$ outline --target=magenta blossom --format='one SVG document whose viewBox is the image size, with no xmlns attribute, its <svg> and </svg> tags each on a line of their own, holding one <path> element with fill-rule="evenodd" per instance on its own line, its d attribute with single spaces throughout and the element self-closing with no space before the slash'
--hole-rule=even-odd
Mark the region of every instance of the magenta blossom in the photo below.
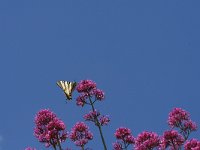
<svg viewBox="0 0 200 150">
<path fill-rule="evenodd" d="M 200 150 L 200 141 L 199 141 L 196 139 L 192 139 L 188 141 L 187 141 L 184 146 L 184 150 Z"/>
<path fill-rule="evenodd" d="M 131 135 L 131 130 L 129 128 L 121 127 L 117 129 L 115 133 L 115 137 L 118 139 L 124 139 L 128 136 Z"/>
<path fill-rule="evenodd" d="M 96 84 L 96 83 L 91 80 L 83 80 L 79 82 L 76 89 L 77 89 L 77 90 L 81 95 L 80 94 L 76 100 L 76 104 L 79 106 L 83 106 L 82 107 L 86 104 L 93 105 L 98 99 L 98 101 L 102 101 L 105 97 L 105 95 L 103 91 L 99 89 L 97 89 Z M 91 99 L 94 98 L 94 100 Z"/>
<path fill-rule="evenodd" d="M 176 149 L 180 148 L 183 144 L 184 143 L 184 139 L 182 135 L 180 134 L 175 130 L 168 130 L 170 131 L 165 131 L 163 135 L 162 145 L 163 144 L 165 144 L 161 146 L 165 148 L 170 147 L 172 149 Z"/>
<path fill-rule="evenodd" d="M 93 135 L 89 130 L 88 126 L 83 122 L 77 122 L 72 129 L 70 134 L 70 138 L 73 142 L 74 140 L 75 145 L 79 146 L 80 147 L 84 147 L 86 143 L 87 145 L 88 141 L 93 139 Z"/>
<path fill-rule="evenodd" d="M 183 130 L 184 131 L 196 131 L 197 130 L 197 126 L 196 123 L 190 120 L 185 122 L 184 121 Z"/>
<path fill-rule="evenodd" d="M 84 119 L 87 121 L 90 121 L 95 123 L 95 125 L 101 125 L 99 126 L 107 125 L 109 125 L 107 124 L 111 121 L 110 120 L 108 116 L 100 116 L 100 112 L 96 110 L 92 111 L 91 110 L 88 114 L 84 115 Z"/>
<path fill-rule="evenodd" d="M 113 149 L 116 150 L 123 150 L 123 147 L 121 143 L 120 142 L 117 142 L 113 143 Z"/>
<path fill-rule="evenodd" d="M 48 124 L 49 124 L 49 122 L 56 118 L 56 114 L 55 114 L 48 109 L 42 109 L 44 110 L 40 110 L 37 114 L 35 118 L 35 124 L 38 126 L 44 126 Z"/>
<path fill-rule="evenodd" d="M 94 89 L 93 93 L 94 93 L 96 100 L 99 100 L 100 101 L 104 99 L 105 97 L 105 95 L 103 91 L 99 89 Z"/>
<path fill-rule="evenodd" d="M 89 93 L 95 89 L 96 89 L 96 83 L 91 80 L 83 80 L 79 82 L 77 86 L 77 88 L 76 88 L 79 93 Z"/>
<path fill-rule="evenodd" d="M 86 93 L 82 93 L 84 94 L 79 95 L 76 100 L 77 107 L 78 106 L 82 106 L 82 107 L 87 103 L 86 100 L 88 98 L 88 94 Z"/>
<path fill-rule="evenodd" d="M 107 124 L 111 121 L 110 120 L 109 116 L 105 115 L 107 116 L 102 116 L 100 117 L 99 122 L 101 126 L 105 125 L 109 125 Z"/>
<path fill-rule="evenodd" d="M 60 142 L 64 142 L 66 140 L 67 136 L 67 132 L 65 132 L 65 125 L 62 121 L 57 118 L 55 120 L 50 122 L 47 127 L 49 132 L 48 133 L 46 136 L 46 138 L 50 140 L 55 139 L 57 139 L 58 137 L 59 141 Z"/>
<path fill-rule="evenodd" d="M 156 133 L 152 132 L 145 131 L 141 133 L 140 133 L 136 139 L 135 144 L 135 150 L 148 150 L 153 149 L 159 146 L 159 144 L 160 140 L 158 135 Z"/>
<path fill-rule="evenodd" d="M 84 119 L 87 121 L 91 121 L 96 123 L 96 119 L 100 116 L 100 112 L 96 110 L 94 111 L 90 111 L 88 114 L 84 115 Z"/>
<path fill-rule="evenodd" d="M 190 119 L 189 114 L 188 112 L 180 108 L 174 108 L 169 114 L 168 123 L 171 128 L 175 128 L 175 127 L 179 129 L 180 132 L 183 136 L 186 141 L 189 136 L 189 135 L 192 131 L 196 131 L 197 130 L 197 126 L 195 122 L 194 122 Z"/>
<path fill-rule="evenodd" d="M 180 108 L 174 108 L 169 114 L 168 123 L 171 128 L 178 127 L 179 127 L 180 123 L 181 125 L 183 121 L 188 121 L 189 119 L 189 113 L 186 111 Z"/>
<path fill-rule="evenodd" d="M 51 146 L 55 147 L 57 145 L 61 143 L 59 142 L 63 142 L 66 140 L 67 136 L 67 134 L 65 130 L 65 124 L 61 120 L 57 118 L 55 114 L 48 109 L 45 109 L 38 112 L 35 118 L 35 122 L 36 126 L 34 132 L 34 133 L 36 137 L 40 142 L 45 143 L 46 148 L 47 147 Z"/>
<path fill-rule="evenodd" d="M 114 134 L 117 139 L 118 140 L 114 143 L 113 144 L 113 148 L 116 150 L 117 150 L 121 148 L 123 149 L 127 149 L 127 148 L 130 144 L 134 144 L 135 142 L 135 140 L 132 134 L 130 129 L 129 128 L 121 127 L 117 129 L 116 130 L 115 134 Z"/>
</svg>

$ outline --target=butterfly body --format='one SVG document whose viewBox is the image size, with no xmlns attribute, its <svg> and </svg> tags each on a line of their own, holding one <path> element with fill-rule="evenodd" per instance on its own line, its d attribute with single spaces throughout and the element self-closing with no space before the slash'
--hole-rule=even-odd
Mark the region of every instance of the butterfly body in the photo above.
<svg viewBox="0 0 200 150">
<path fill-rule="evenodd" d="M 61 81 L 58 81 L 57 84 L 63 91 L 66 96 L 67 100 L 71 100 L 72 98 L 72 93 L 74 90 L 76 86 L 76 82 Z"/>
</svg>

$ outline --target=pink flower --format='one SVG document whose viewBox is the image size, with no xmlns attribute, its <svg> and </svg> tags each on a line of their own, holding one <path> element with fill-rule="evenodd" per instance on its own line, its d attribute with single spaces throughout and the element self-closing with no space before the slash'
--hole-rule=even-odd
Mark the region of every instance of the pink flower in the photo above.
<svg viewBox="0 0 200 150">
<path fill-rule="evenodd" d="M 89 130 L 88 126 L 83 122 L 77 122 L 72 129 L 70 134 L 70 138 L 73 142 L 74 140 L 75 145 L 82 147 L 84 147 L 84 145 L 88 143 L 88 141 L 93 139 L 93 135 Z"/>
<path fill-rule="evenodd" d="M 90 111 L 88 114 L 84 115 L 84 119 L 87 121 L 97 122 L 96 121 L 95 119 L 96 119 L 100 116 L 100 112 L 96 110 L 94 111 Z"/>
<path fill-rule="evenodd" d="M 171 128 L 178 127 L 179 127 L 180 124 L 184 121 L 188 121 L 189 119 L 189 113 L 186 111 L 180 108 L 174 108 L 169 114 L 168 123 Z"/>
<path fill-rule="evenodd" d="M 113 144 L 113 148 L 116 150 L 126 149 L 130 144 L 134 144 L 135 142 L 135 140 L 132 134 L 130 129 L 123 127 L 121 127 L 117 129 L 114 135 L 115 135 L 115 136 L 118 140 Z"/>
<path fill-rule="evenodd" d="M 96 99 L 100 101 L 104 99 L 105 97 L 105 95 L 103 91 L 99 89 L 94 89 L 93 93 L 94 93 Z"/>
<path fill-rule="evenodd" d="M 136 137 L 135 146 L 135 150 L 142 150 L 153 149 L 159 146 L 159 144 L 160 140 L 158 135 L 156 133 L 152 132 L 145 131 L 138 135 L 137 139 Z"/>
<path fill-rule="evenodd" d="M 123 127 L 121 127 L 117 129 L 115 133 L 115 137 L 118 139 L 123 139 L 130 135 L 131 135 L 131 130 L 127 128 Z"/>
<path fill-rule="evenodd" d="M 180 108 L 174 108 L 169 114 L 168 123 L 171 128 L 175 128 L 175 127 L 179 129 L 180 132 L 183 136 L 186 141 L 189 136 L 189 135 L 192 131 L 196 131 L 197 130 L 197 126 L 196 123 L 191 120 L 190 121 L 189 113 L 184 110 Z"/>
<path fill-rule="evenodd" d="M 188 131 L 196 131 L 197 130 L 197 126 L 196 123 L 190 120 L 185 122 L 184 121 L 183 130 L 187 132 Z"/>
<path fill-rule="evenodd" d="M 160 150 L 165 150 L 167 147 L 168 146 L 166 141 L 165 140 L 163 136 L 160 137 L 160 142 L 158 148 Z"/>
<path fill-rule="evenodd" d="M 65 128 L 66 128 L 64 123 L 60 120 L 56 118 L 47 125 L 48 132 L 46 136 L 46 137 L 48 140 L 57 139 L 58 137 L 59 141 L 60 142 L 64 142 L 66 140 L 67 136 L 67 132 L 65 132 Z"/>
<path fill-rule="evenodd" d="M 103 91 L 99 89 L 97 89 L 96 84 L 94 81 L 90 80 L 81 80 L 78 84 L 76 90 L 77 88 L 77 90 L 81 95 L 77 97 L 76 103 L 78 106 L 82 106 L 82 107 L 86 104 L 93 105 L 98 99 L 98 101 L 102 101 L 105 97 L 105 95 Z M 93 98 L 95 99 L 92 99 Z"/>
<path fill-rule="evenodd" d="M 76 90 L 80 93 L 84 92 L 85 93 L 89 93 L 93 90 L 96 89 L 96 83 L 91 80 L 83 80 L 79 82 L 76 89 L 78 89 Z"/>
<path fill-rule="evenodd" d="M 46 125 L 55 118 L 56 118 L 56 115 L 48 109 L 42 109 L 44 110 L 40 110 L 37 114 L 35 118 L 35 124 L 38 126 L 45 126 Z"/>
<path fill-rule="evenodd" d="M 110 121 L 109 117 L 107 116 L 101 116 L 99 120 L 101 126 L 105 125 L 109 125 L 108 124 Z"/>
<path fill-rule="evenodd" d="M 65 130 L 65 124 L 61 120 L 57 118 L 55 114 L 48 109 L 45 109 L 38 112 L 35 118 L 35 122 L 36 126 L 34 132 L 34 133 L 36 137 L 40 142 L 45 143 L 46 148 L 47 147 L 52 146 L 56 146 L 59 142 L 63 142 L 65 141 L 67 137 L 67 133 Z"/>
<path fill-rule="evenodd" d="M 177 131 L 173 130 L 168 130 L 170 131 L 165 131 L 163 137 L 163 144 L 165 144 L 165 146 L 163 147 L 167 148 L 168 146 L 172 149 L 177 149 L 183 145 L 184 141 L 184 139 L 181 134 L 180 135 Z"/>
<path fill-rule="evenodd" d="M 191 140 L 186 142 L 184 146 L 184 150 L 200 150 L 200 141 L 199 141 L 196 139 L 191 139 Z"/>
<path fill-rule="evenodd" d="M 113 146 L 114 150 L 123 150 L 122 144 L 118 142 L 114 142 L 116 143 L 113 143 Z"/>
<path fill-rule="evenodd" d="M 82 106 L 83 107 L 85 105 L 86 101 L 87 97 L 88 99 L 88 94 L 86 93 L 83 94 L 78 96 L 78 99 L 77 97 L 76 102 L 77 106 Z"/>
<path fill-rule="evenodd" d="M 90 111 L 88 114 L 84 115 L 84 119 L 87 121 L 91 121 L 95 123 L 95 125 L 99 125 L 98 124 L 102 126 L 104 125 L 108 125 L 108 124 L 110 120 L 108 116 L 100 116 L 100 112 L 96 110 L 94 111 Z"/>
</svg>

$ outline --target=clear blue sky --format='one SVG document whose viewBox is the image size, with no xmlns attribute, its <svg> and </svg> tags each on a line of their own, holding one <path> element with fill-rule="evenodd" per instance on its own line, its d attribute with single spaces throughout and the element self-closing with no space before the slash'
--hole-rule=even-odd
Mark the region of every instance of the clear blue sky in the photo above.
<svg viewBox="0 0 200 150">
<path fill-rule="evenodd" d="M 64 95 L 56 84 L 56 80 L 71 80 L 92 79 L 97 83 L 98 87 L 104 90 L 106 94 L 106 100 L 97 106 L 105 114 L 110 114 L 111 122 L 109 126 L 103 128 L 105 136 L 109 149 L 115 140 L 113 135 L 117 127 L 125 126 L 130 128 L 135 136 L 143 130 L 154 131 L 160 134 L 168 128 L 166 123 L 169 111 L 174 107 L 181 107 L 189 111 L 193 120 L 200 124 L 200 68 L 200 1 L 196 0 L 191 1 L 159 0 L 117 0 L 113 1 L 103 0 L 99 1 L 89 0 L 69 0 L 65 1 L 39 0 L 0 0 L 0 66 L 1 70 L 0 79 L 1 102 L 0 107 L 0 150 L 23 150 L 27 145 L 34 146 L 39 150 L 44 149 L 43 145 L 37 142 L 33 134 L 35 112 L 43 108 L 49 108 L 57 114 L 66 124 L 69 131 L 75 122 L 82 119 L 82 114 L 88 111 L 88 106 L 82 109 L 74 105 L 75 101 L 66 105 Z M 98 150 L 102 149 L 99 136 L 94 128 L 89 124 L 97 140 L 92 142 L 87 146 L 94 147 Z M 200 138 L 200 130 L 190 136 Z M 64 146 L 74 147 L 72 142 L 67 141 Z"/>
</svg>

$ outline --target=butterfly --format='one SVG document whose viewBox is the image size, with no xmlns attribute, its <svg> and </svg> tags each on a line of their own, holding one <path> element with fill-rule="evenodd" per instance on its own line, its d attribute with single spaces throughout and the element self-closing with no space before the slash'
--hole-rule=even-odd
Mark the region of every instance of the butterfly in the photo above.
<svg viewBox="0 0 200 150">
<path fill-rule="evenodd" d="M 65 94 L 67 99 L 70 100 L 72 99 L 72 93 L 74 90 L 76 86 L 76 82 L 61 81 L 57 81 L 57 85 L 63 90 Z"/>
</svg>

